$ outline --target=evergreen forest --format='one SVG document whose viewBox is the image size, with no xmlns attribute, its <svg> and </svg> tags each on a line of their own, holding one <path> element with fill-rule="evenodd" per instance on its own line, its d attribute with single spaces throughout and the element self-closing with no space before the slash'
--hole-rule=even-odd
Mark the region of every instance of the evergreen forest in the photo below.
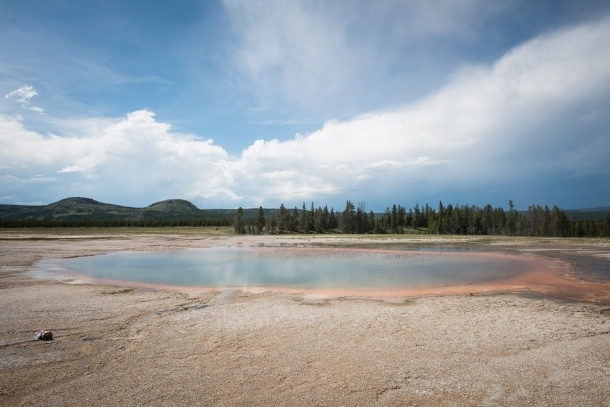
<svg viewBox="0 0 610 407">
<path fill-rule="evenodd" d="M 244 214 L 244 209 L 240 207 L 236 211 L 233 223 L 235 232 L 239 234 L 335 233 L 354 234 L 401 234 L 408 233 L 470 235 L 497 235 L 553 237 L 610 237 L 610 211 L 604 219 L 571 219 L 555 205 L 551 210 L 548 206 L 532 205 L 525 211 L 518 211 L 514 209 L 513 201 L 509 201 L 509 211 L 489 205 L 482 207 L 474 205 L 444 205 L 441 201 L 435 209 L 427 204 L 408 209 L 403 206 L 395 204 L 388 208 L 382 213 L 366 212 L 364 203 L 355 204 L 348 200 L 345 207 L 342 211 L 329 210 L 327 206 L 315 208 L 313 201 L 308 209 L 304 203 L 301 209 L 296 207 L 289 209 L 282 204 L 278 211 L 273 211 L 270 217 L 266 216 L 264 208 L 259 207 L 255 218 L 248 219 Z"/>
</svg>

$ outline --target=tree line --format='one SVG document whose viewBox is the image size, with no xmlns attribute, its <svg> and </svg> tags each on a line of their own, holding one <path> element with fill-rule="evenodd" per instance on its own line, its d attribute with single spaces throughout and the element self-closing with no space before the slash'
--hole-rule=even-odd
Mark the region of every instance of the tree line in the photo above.
<svg viewBox="0 0 610 407">
<path fill-rule="evenodd" d="M 515 211 L 513 202 L 509 200 L 509 209 L 495 208 L 488 204 L 483 207 L 472 205 L 444 205 L 441 201 L 435 209 L 427 204 L 422 206 L 418 204 L 407 210 L 404 206 L 395 204 L 387 208 L 382 214 L 376 214 L 372 211 L 366 212 L 364 201 L 356 205 L 348 200 L 344 211 L 329 210 L 327 206 L 315 208 L 313 201 L 308 209 L 304 202 L 302 208 L 287 209 L 283 203 L 277 211 L 273 211 L 270 218 L 265 216 L 265 210 L 260 206 L 255 219 L 245 219 L 243 208 L 237 208 L 233 224 L 235 232 L 241 234 L 330 233 L 363 234 L 371 233 L 380 234 L 424 233 L 433 234 L 533 236 L 548 237 L 610 237 L 610 211 L 605 220 L 570 220 L 566 214 L 556 206 L 551 207 L 531 204 L 526 211 Z"/>
<path fill-rule="evenodd" d="M 571 219 L 557 207 L 530 205 L 526 211 L 515 211 L 513 202 L 509 200 L 509 209 L 495 208 L 490 205 L 482 207 L 474 205 L 445 205 L 441 202 L 435 207 L 416 204 L 410 210 L 396 203 L 382 213 L 365 210 L 365 203 L 361 202 L 356 205 L 348 200 L 341 212 L 327 206 L 315 208 L 313 201 L 307 209 L 305 202 L 300 208 L 287 209 L 283 203 L 279 209 L 260 209 L 251 211 L 238 208 L 233 217 L 198 219 L 56 219 L 8 219 L 0 218 L 0 228 L 25 228 L 98 227 L 102 228 L 123 227 L 233 227 L 237 234 L 335 233 L 358 234 L 392 234 L 415 233 L 469 235 L 495 235 L 563 237 L 610 237 L 610 211 L 604 219 Z"/>
<path fill-rule="evenodd" d="M 130 220 L 120 219 L 105 220 L 101 219 L 71 219 L 67 220 L 45 219 L 36 219 L 32 218 L 22 219 L 0 219 L 0 228 L 66 228 L 89 227 L 107 228 L 122 227 L 227 227 L 231 226 L 234 221 L 230 218 L 200 219 L 167 219 L 163 220 L 155 219 L 134 219 Z"/>
</svg>

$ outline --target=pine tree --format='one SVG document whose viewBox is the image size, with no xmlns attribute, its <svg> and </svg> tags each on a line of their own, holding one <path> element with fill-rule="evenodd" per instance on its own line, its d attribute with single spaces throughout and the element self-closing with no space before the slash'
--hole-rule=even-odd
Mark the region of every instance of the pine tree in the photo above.
<svg viewBox="0 0 610 407">
<path fill-rule="evenodd" d="M 358 205 L 356 212 L 356 216 L 355 220 L 356 224 L 356 232 L 361 234 L 368 233 L 369 231 L 368 217 L 365 211 L 366 205 L 364 201 L 360 201 Z"/>
<path fill-rule="evenodd" d="M 378 233 L 377 224 L 374 212 L 371 210 L 368 215 L 368 221 L 369 229 L 370 231 L 374 231 L 374 233 Z"/>
<path fill-rule="evenodd" d="M 234 227 L 235 233 L 239 234 L 243 234 L 245 232 L 244 227 L 243 213 L 243 209 L 244 208 L 240 207 L 236 210 L 236 213 L 234 223 Z"/>
<path fill-rule="evenodd" d="M 567 237 L 570 233 L 570 224 L 564 212 L 562 211 L 555 205 L 552 210 L 550 215 L 551 219 L 550 226 L 550 235 L 554 237 Z"/>
<path fill-rule="evenodd" d="M 416 229 L 420 227 L 422 223 L 419 205 L 420 204 L 416 203 L 414 208 L 413 221 L 413 228 Z"/>
<path fill-rule="evenodd" d="M 256 233 L 261 235 L 264 231 L 265 226 L 266 222 L 264 211 L 261 205 L 259 207 L 256 219 Z"/>
<path fill-rule="evenodd" d="M 341 226 L 344 233 L 354 233 L 356 228 L 355 227 L 355 208 L 349 199 L 346 203 L 346 207 L 342 214 L 341 219 Z"/>
<path fill-rule="evenodd" d="M 445 210 L 442 201 L 439 201 L 438 212 L 438 221 L 436 225 L 436 234 L 444 234 L 446 229 Z"/>
<path fill-rule="evenodd" d="M 285 233 L 288 228 L 287 221 L 288 215 L 285 207 L 283 203 L 282 203 L 279 210 L 278 217 L 278 228 L 280 233 Z"/>
<path fill-rule="evenodd" d="M 338 221 L 337 216 L 334 210 L 334 207 L 331 207 L 331 210 L 329 215 L 328 228 L 330 230 L 334 230 L 338 228 Z"/>
<path fill-rule="evenodd" d="M 390 225 L 391 233 L 395 233 L 394 234 L 398 233 L 398 209 L 396 204 L 393 204 L 390 214 Z"/>
<path fill-rule="evenodd" d="M 310 222 L 309 213 L 306 209 L 306 205 L 305 202 L 303 202 L 301 214 L 301 219 L 300 226 L 302 233 L 309 233 L 310 229 Z"/>
<path fill-rule="evenodd" d="M 517 214 L 515 210 L 514 211 L 514 206 L 512 200 L 509 200 L 509 212 L 506 224 L 507 233 L 510 235 L 515 235 L 515 234 L 517 230 Z"/>
<path fill-rule="evenodd" d="M 298 228 L 299 220 L 299 212 L 296 206 L 295 206 L 292 212 L 290 219 L 289 226 L 289 230 L 292 232 L 297 232 Z"/>
<path fill-rule="evenodd" d="M 317 233 L 322 233 L 325 229 L 324 225 L 323 212 L 322 208 L 318 208 L 314 211 L 313 216 L 313 230 Z"/>
<path fill-rule="evenodd" d="M 328 230 L 331 228 L 330 225 L 330 213 L 326 205 L 325 206 L 322 211 L 322 230 L 326 232 Z"/>
</svg>

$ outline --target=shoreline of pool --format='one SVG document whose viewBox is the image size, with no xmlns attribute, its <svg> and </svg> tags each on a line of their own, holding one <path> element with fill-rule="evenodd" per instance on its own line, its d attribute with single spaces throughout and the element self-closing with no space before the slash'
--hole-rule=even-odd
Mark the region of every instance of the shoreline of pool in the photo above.
<svg viewBox="0 0 610 407">
<path fill-rule="evenodd" d="M 314 238 L 307 236 L 286 238 L 291 244 L 283 244 L 283 238 L 276 236 L 262 236 L 254 237 L 232 236 L 219 239 L 194 239 L 190 236 L 182 239 L 177 234 L 172 242 L 166 245 L 158 244 L 164 241 L 157 236 L 152 238 L 157 244 L 152 244 L 150 236 L 138 236 L 137 240 L 142 239 L 141 243 L 148 241 L 148 245 L 138 244 L 133 247 L 124 247 L 120 250 L 112 250 L 119 247 L 97 245 L 98 252 L 84 251 L 65 257 L 81 257 L 126 251 L 169 251 L 187 249 L 225 247 L 245 247 L 255 251 L 260 248 L 277 249 L 286 252 L 305 249 L 338 252 L 358 251 L 363 252 L 370 251 L 392 253 L 406 250 L 395 246 L 402 241 L 406 245 L 414 245 L 406 249 L 411 253 L 426 252 L 426 247 L 439 257 L 447 253 L 483 256 L 487 255 L 527 257 L 538 263 L 537 267 L 505 279 L 479 283 L 390 288 L 299 288 L 268 285 L 258 286 L 191 286 L 151 283 L 118 279 L 102 279 L 71 272 L 61 274 L 43 273 L 35 278 L 49 279 L 77 284 L 93 284 L 155 290 L 169 290 L 184 293 L 231 291 L 243 291 L 251 293 L 277 292 L 282 293 L 302 294 L 314 297 L 332 298 L 345 297 L 374 298 L 387 298 L 454 295 L 533 294 L 574 301 L 582 301 L 610 305 L 610 282 L 588 281 L 582 275 L 576 276 L 568 260 L 540 255 L 542 249 L 525 245 L 516 245 L 513 240 L 508 240 L 506 246 L 488 245 L 472 246 L 465 248 L 446 246 L 446 251 L 438 250 L 442 245 L 463 244 L 471 240 L 453 238 L 418 241 L 414 243 L 409 239 L 370 239 L 350 238 L 346 236 Z M 563 249 L 555 246 L 545 248 L 546 251 Z M 26 275 L 33 276 L 33 264 Z M 362 247 L 354 246 L 354 242 L 360 243 Z M 573 250 L 573 247 L 567 246 L 564 250 Z"/>
</svg>

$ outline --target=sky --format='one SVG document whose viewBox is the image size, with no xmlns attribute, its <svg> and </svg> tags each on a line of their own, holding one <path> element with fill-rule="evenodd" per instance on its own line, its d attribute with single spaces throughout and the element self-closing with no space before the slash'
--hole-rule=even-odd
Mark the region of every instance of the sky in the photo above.
<svg viewBox="0 0 610 407">
<path fill-rule="evenodd" d="M 436 0 L 339 0 L 335 1 L 265 0 L 182 0 L 177 2 L 124 0 L 3 0 L 0 4 L 0 204 L 44 205 L 69 197 L 83 197 L 140 208 L 165 199 L 187 199 L 200 208 L 302 207 L 303 203 L 344 210 L 346 200 L 365 203 L 365 210 L 382 211 L 396 203 L 404 206 L 450 204 L 507 207 L 510 199 L 518 210 L 533 204 L 566 209 L 610 206 L 610 2 L 593 0 Z"/>
</svg>

